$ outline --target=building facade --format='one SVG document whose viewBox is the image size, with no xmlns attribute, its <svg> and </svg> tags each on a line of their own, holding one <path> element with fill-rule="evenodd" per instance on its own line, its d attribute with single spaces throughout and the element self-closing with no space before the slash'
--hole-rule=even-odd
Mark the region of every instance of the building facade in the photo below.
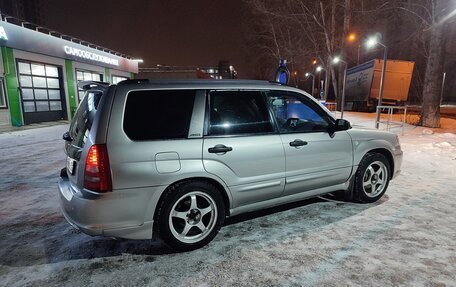
<svg viewBox="0 0 456 287">
<path fill-rule="evenodd" d="M 138 66 L 137 62 L 111 50 L 93 45 L 83 45 L 72 40 L 67 36 L 68 40 L 62 36 L 58 37 L 26 28 L 4 21 L 0 22 L 0 125 L 6 125 L 19 126 L 41 122 L 71 119 L 83 94 L 77 87 L 77 81 L 90 80 L 114 83 L 134 77 L 138 72 Z"/>
</svg>

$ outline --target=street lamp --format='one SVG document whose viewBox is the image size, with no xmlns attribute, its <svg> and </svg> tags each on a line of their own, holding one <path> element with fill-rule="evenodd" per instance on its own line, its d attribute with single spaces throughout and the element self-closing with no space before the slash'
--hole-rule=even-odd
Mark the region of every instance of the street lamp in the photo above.
<svg viewBox="0 0 456 287">
<path fill-rule="evenodd" d="M 386 69 L 388 47 L 379 41 L 378 36 L 374 36 L 369 38 L 366 42 L 366 46 L 368 49 L 378 45 L 382 46 L 384 49 L 383 61 L 382 72 L 380 83 L 379 95 L 378 102 L 377 106 L 381 106 L 382 104 L 383 92 Z M 377 107 L 376 111 L 376 121 L 375 126 L 378 130 L 379 126 L 380 114 L 380 111 Z"/>
<path fill-rule="evenodd" d="M 298 88 L 298 82 L 297 78 L 298 74 L 297 71 L 294 71 L 293 74 L 295 83 L 295 87 Z"/>
<path fill-rule="evenodd" d="M 315 77 L 313 73 L 306 72 L 308 73 L 305 73 L 306 78 L 312 77 L 312 89 L 311 94 L 313 98 L 314 91 L 314 87 Z"/>
<path fill-rule="evenodd" d="M 324 95 L 323 96 L 321 93 L 324 86 L 323 85 L 323 81 L 321 79 L 321 72 L 326 69 L 324 69 L 321 65 L 316 68 L 316 72 L 320 73 L 319 74 L 319 95 L 318 95 L 321 100 L 325 99 L 324 98 Z M 324 94 L 324 92 L 323 90 L 323 94 Z"/>
<path fill-rule="evenodd" d="M 333 64 L 337 64 L 341 62 L 345 64 L 344 67 L 343 85 L 342 89 L 341 108 L 341 119 L 343 119 L 344 108 L 345 102 L 345 93 L 346 77 L 348 65 L 348 63 L 340 58 L 340 57 L 337 56 L 333 58 Z"/>
<path fill-rule="evenodd" d="M 349 42 L 353 43 L 358 42 L 357 47 L 358 45 L 357 52 L 357 65 L 359 65 L 360 61 L 360 54 L 361 44 L 359 40 L 358 39 L 357 35 L 354 33 L 350 33 L 347 38 Z"/>
</svg>

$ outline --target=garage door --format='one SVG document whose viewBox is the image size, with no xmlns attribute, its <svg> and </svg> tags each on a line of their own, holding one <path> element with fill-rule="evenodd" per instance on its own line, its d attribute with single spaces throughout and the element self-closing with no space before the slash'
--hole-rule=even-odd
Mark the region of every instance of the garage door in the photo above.
<svg viewBox="0 0 456 287">
<path fill-rule="evenodd" d="M 47 64 L 31 62 L 23 60 L 18 60 L 17 63 L 21 98 L 24 120 L 25 124 L 37 123 L 40 122 L 67 119 L 63 88 L 62 73 L 61 67 Z"/>
<path fill-rule="evenodd" d="M 97 81 L 101 82 L 103 79 L 103 75 L 99 73 L 91 71 L 83 70 L 77 70 L 79 69 L 76 70 L 77 82 L 84 81 Z M 78 97 L 79 103 L 81 101 L 84 95 L 84 90 L 78 88 Z"/>
</svg>

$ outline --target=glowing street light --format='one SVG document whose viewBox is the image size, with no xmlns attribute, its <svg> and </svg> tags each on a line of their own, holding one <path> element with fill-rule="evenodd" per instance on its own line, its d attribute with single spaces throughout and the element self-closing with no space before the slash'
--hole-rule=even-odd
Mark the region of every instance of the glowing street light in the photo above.
<svg viewBox="0 0 456 287">
<path fill-rule="evenodd" d="M 335 56 L 337 57 L 334 57 L 332 61 L 334 65 L 335 64 L 339 64 L 337 63 L 342 62 L 346 63 L 346 62 L 342 60 L 339 56 Z"/>
<path fill-rule="evenodd" d="M 380 43 L 377 36 L 373 36 L 369 38 L 368 38 L 366 42 L 366 46 L 368 49 L 372 48 L 378 44 L 381 44 L 382 46 L 384 45 Z"/>
<path fill-rule="evenodd" d="M 344 108 L 345 102 L 345 94 L 346 78 L 348 63 L 340 58 L 341 57 L 337 56 L 333 58 L 333 64 L 337 64 L 341 62 L 345 64 L 344 67 L 343 85 L 342 89 L 341 108 L 341 119 L 343 119 Z"/>
<path fill-rule="evenodd" d="M 380 114 L 380 110 L 377 108 L 382 105 L 383 92 L 386 69 L 388 47 L 379 41 L 379 37 L 377 34 L 376 36 L 370 37 L 366 42 L 366 47 L 368 48 L 372 48 L 378 45 L 382 46 L 384 49 L 383 62 L 382 73 L 380 83 L 379 95 L 377 107 L 376 112 L 376 119 L 375 126 L 378 130 L 379 126 Z"/>
</svg>

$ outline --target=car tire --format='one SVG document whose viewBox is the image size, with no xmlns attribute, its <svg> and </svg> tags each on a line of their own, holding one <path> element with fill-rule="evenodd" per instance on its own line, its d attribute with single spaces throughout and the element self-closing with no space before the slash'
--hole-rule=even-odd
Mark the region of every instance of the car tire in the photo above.
<svg viewBox="0 0 456 287">
<path fill-rule="evenodd" d="M 386 157 L 379 153 L 367 153 L 362 159 L 358 166 L 355 176 L 354 186 L 353 184 L 354 202 L 369 203 L 375 202 L 381 198 L 386 191 L 389 183 L 391 172 L 390 164 Z"/>
<path fill-rule="evenodd" d="M 197 181 L 187 181 L 173 185 L 166 190 L 158 208 L 155 219 L 158 235 L 163 241 L 167 245 L 174 250 L 179 251 L 188 251 L 197 249 L 202 247 L 209 243 L 217 234 L 223 224 L 225 216 L 225 208 L 223 200 L 219 190 L 214 185 L 207 182 Z"/>
</svg>

